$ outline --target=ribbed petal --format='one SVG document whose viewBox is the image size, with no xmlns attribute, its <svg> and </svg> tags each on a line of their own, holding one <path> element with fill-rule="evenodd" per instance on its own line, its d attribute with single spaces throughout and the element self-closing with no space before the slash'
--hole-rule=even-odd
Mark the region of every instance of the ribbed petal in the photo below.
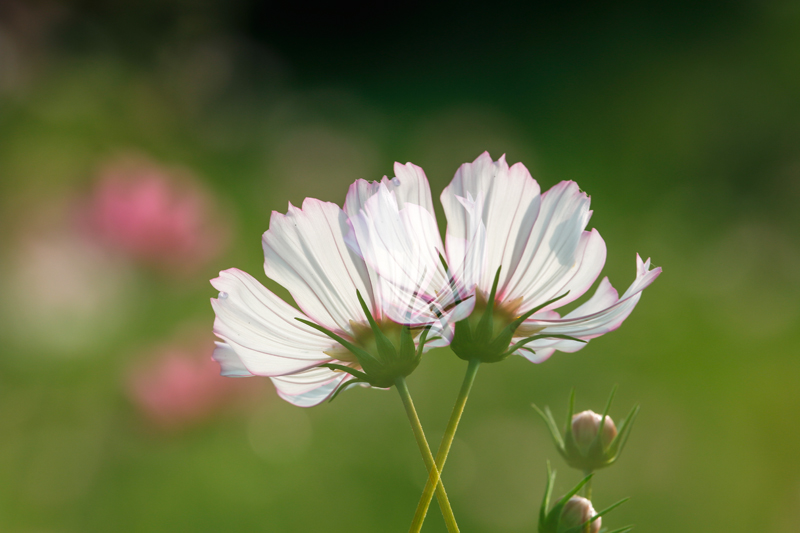
<svg viewBox="0 0 800 533">
<path fill-rule="evenodd" d="M 637 277 L 620 299 L 617 293 L 606 277 L 603 279 L 591 299 L 562 318 L 535 316 L 525 322 L 522 329 L 541 329 L 538 334 L 552 334 L 567 335 L 588 341 L 618 328 L 630 314 L 640 299 L 642 291 L 652 283 L 661 273 L 661 267 L 650 270 L 650 258 L 644 263 L 637 253 Z M 556 350 L 567 352 L 574 352 L 584 347 L 585 343 L 567 340 L 551 339 L 543 339 L 529 343 L 526 347 L 537 353 L 531 354 L 530 350 L 521 349 L 516 352 L 534 362 L 540 362 L 546 359 Z M 551 316 L 556 313 L 550 311 Z"/>
<path fill-rule="evenodd" d="M 482 219 L 484 200 L 482 196 L 474 199 L 470 193 L 465 197 L 455 197 L 464 209 L 466 232 L 467 238 L 462 238 L 449 233 L 446 236 L 447 256 L 451 275 L 458 285 L 459 289 L 464 291 L 463 296 L 472 295 L 487 267 L 486 238 L 486 228 Z"/>
<path fill-rule="evenodd" d="M 369 182 L 360 178 L 350 186 L 345 202 L 344 209 L 348 216 L 355 216 L 364 206 L 368 199 L 377 193 L 380 186 L 385 186 L 390 192 L 394 192 L 399 206 L 401 209 L 408 203 L 421 206 L 435 217 L 429 183 L 423 169 L 411 163 L 401 164 L 396 162 L 394 166 L 395 177 L 391 179 L 385 177 L 380 181 Z"/>
<path fill-rule="evenodd" d="M 603 240 L 596 231 L 588 232 L 584 231 L 591 215 L 589 198 L 574 182 L 565 181 L 556 185 L 542 195 L 541 206 L 538 217 L 530 234 L 516 236 L 524 244 L 520 260 L 515 271 L 510 273 L 506 284 L 498 289 L 499 299 L 509 301 L 519 299 L 523 302 L 518 311 L 523 312 L 569 291 L 568 295 L 551 306 L 556 308 L 575 300 L 585 293 L 594 282 L 604 266 L 606 255 L 606 248 Z"/>
<path fill-rule="evenodd" d="M 401 209 L 394 193 L 381 184 L 375 194 L 364 203 L 361 211 L 350 218 L 355 237 L 368 265 L 379 274 L 378 285 L 386 315 L 396 322 L 416 326 L 431 326 L 430 336 L 440 336 L 448 342 L 452 337 L 451 321 L 465 318 L 474 306 L 474 298 L 470 298 L 459 288 L 458 281 L 446 271 L 440 260 L 442 249 L 435 218 L 431 213 L 419 205 L 408 203 Z M 459 303 L 463 296 L 467 301 Z"/>
<path fill-rule="evenodd" d="M 401 323 L 416 325 L 428 324 L 436 319 L 434 305 L 436 292 L 449 285 L 439 258 L 442 248 L 435 217 L 419 205 L 407 203 L 401 211 L 394 193 L 381 183 L 374 195 L 365 202 L 361 210 L 350 218 L 354 234 L 366 262 L 379 275 L 377 280 L 384 310 L 391 319 Z"/>
<path fill-rule="evenodd" d="M 270 222 L 270 229 L 264 233 L 262 241 L 265 255 L 265 270 L 268 276 L 285 287 L 303 311 L 316 322 L 330 330 L 349 331 L 351 320 L 366 322 L 366 318 L 357 298 L 358 290 L 377 319 L 381 315 L 375 301 L 366 265 L 357 252 L 346 246 L 345 237 L 349 229 L 347 215 L 335 204 L 307 198 L 300 210 L 290 204 L 287 215 L 273 212 Z"/>
<path fill-rule="evenodd" d="M 517 268 L 526 243 L 523 237 L 527 237 L 533 229 L 540 208 L 540 187 L 521 162 L 509 168 L 503 155 L 497 162 L 493 162 L 488 152 L 484 152 L 472 163 L 467 163 L 461 166 L 448 186 L 440 196 L 448 222 L 447 235 L 448 259 L 455 263 L 460 263 L 459 257 L 464 257 L 469 246 L 470 233 L 467 212 L 459 198 L 483 199 L 482 219 L 486 229 L 486 261 L 477 286 L 484 294 L 489 292 L 498 267 L 502 267 L 499 287 L 505 287 L 506 281 Z"/>
<path fill-rule="evenodd" d="M 317 405 L 330 397 L 341 383 L 352 378 L 349 374 L 342 372 L 335 372 L 327 368 L 316 367 L 299 373 L 278 377 L 271 378 L 280 397 L 296 406 L 307 407 Z"/>
<path fill-rule="evenodd" d="M 212 359 L 219 363 L 221 368 L 221 375 L 225 377 L 251 377 L 255 374 L 250 373 L 233 348 L 228 343 L 216 341 L 215 343 L 216 347 L 212 355 Z"/>
<path fill-rule="evenodd" d="M 250 275 L 236 268 L 220 272 L 220 277 L 211 280 L 212 285 L 220 291 L 219 298 L 210 300 L 217 316 L 214 325 L 214 333 L 226 342 L 229 349 L 233 350 L 238 358 L 238 363 L 230 357 L 228 348 L 215 353 L 215 357 L 223 366 L 223 372 L 241 372 L 240 362 L 250 374 L 266 376 L 277 376 L 301 371 L 332 359 L 323 352 L 336 345 L 327 336 L 299 322 L 294 318 L 308 318 L 273 294 Z"/>
</svg>

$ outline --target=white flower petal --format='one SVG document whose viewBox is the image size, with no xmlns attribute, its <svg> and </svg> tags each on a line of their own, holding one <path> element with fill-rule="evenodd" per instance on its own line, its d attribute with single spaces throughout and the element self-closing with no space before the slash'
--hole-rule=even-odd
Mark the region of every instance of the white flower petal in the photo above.
<svg viewBox="0 0 800 533">
<path fill-rule="evenodd" d="M 341 383 L 352 378 L 349 374 L 342 372 L 335 372 L 327 368 L 316 367 L 305 371 L 285 376 L 271 378 L 280 397 L 296 406 L 307 407 L 317 405 L 330 397 Z"/>
<path fill-rule="evenodd" d="M 226 343 L 217 341 L 215 343 L 216 347 L 212 355 L 212 359 L 219 363 L 221 368 L 221 375 L 225 377 L 251 377 L 255 374 L 250 373 L 233 348 Z"/>
<path fill-rule="evenodd" d="M 535 316 L 525 322 L 525 326 L 544 328 L 537 334 L 554 334 L 565 335 L 588 341 L 618 328 L 634 309 L 640 298 L 642 291 L 652 283 L 661 273 L 661 267 L 650 270 L 650 260 L 643 262 L 637 253 L 637 277 L 621 298 L 606 277 L 603 279 L 591 299 L 560 319 L 547 317 Z M 584 347 L 585 343 L 559 339 L 542 339 L 530 343 L 526 346 L 537 353 L 533 355 L 523 349 L 516 352 L 535 362 L 540 362 L 557 350 L 567 352 L 574 352 Z"/>
<path fill-rule="evenodd" d="M 285 287 L 303 311 L 316 322 L 329 329 L 339 331 L 349 331 L 351 320 L 366 322 L 366 318 L 357 298 L 358 290 L 373 313 L 380 317 L 380 311 L 374 299 L 368 271 L 361 257 L 346 244 L 345 236 L 349 230 L 347 214 L 334 204 L 308 198 L 304 201 L 302 210 L 290 205 L 287 215 L 273 212 L 269 229 L 262 238 L 265 257 L 265 270 L 268 276 Z"/>
<path fill-rule="evenodd" d="M 452 277 L 459 282 L 466 295 L 473 294 L 476 287 L 487 268 L 486 239 L 486 228 L 482 218 L 484 202 L 482 195 L 474 199 L 470 193 L 465 197 L 455 197 L 463 207 L 465 218 L 466 239 L 449 233 L 446 236 L 449 267 Z"/>
<path fill-rule="evenodd" d="M 498 289 L 499 299 L 509 301 L 523 299 L 519 311 L 523 312 L 569 291 L 568 296 L 551 305 L 555 309 L 580 297 L 589 288 L 601 271 L 605 261 L 606 251 L 605 245 L 599 233 L 584 231 L 591 215 L 589 198 L 574 182 L 565 181 L 556 185 L 542 195 L 539 213 L 531 233 L 515 236 L 523 248 L 516 270 L 510 273 L 506 284 Z"/>
<path fill-rule="evenodd" d="M 382 184 L 375 194 L 365 202 L 361 211 L 350 218 L 354 234 L 366 262 L 379 275 L 377 283 L 386 315 L 396 322 L 413 325 L 426 325 L 438 321 L 455 300 L 449 280 L 438 256 L 443 252 L 435 217 L 420 205 L 408 203 L 400 210 L 395 194 Z"/>
<path fill-rule="evenodd" d="M 540 187 L 521 162 L 509 168 L 504 156 L 494 163 L 488 153 L 484 152 L 472 163 L 467 163 L 461 166 L 448 186 L 440 196 L 448 222 L 447 234 L 448 260 L 459 264 L 459 258 L 465 255 L 470 235 L 467 212 L 459 198 L 482 198 L 484 203 L 482 217 L 486 230 L 486 262 L 477 287 L 487 294 L 490 290 L 497 269 L 502 266 L 499 287 L 504 287 L 507 279 L 516 271 L 526 242 L 519 237 L 530 235 L 539 212 L 540 198 Z"/>
<path fill-rule="evenodd" d="M 371 197 L 375 195 L 381 185 L 385 186 L 390 192 L 394 192 L 400 209 L 409 203 L 421 206 L 435 217 L 429 183 L 423 169 L 411 163 L 404 164 L 394 163 L 395 177 L 390 180 L 385 176 L 380 182 L 376 181 L 372 182 L 360 179 L 353 183 L 349 188 L 343 210 L 351 217 L 357 215 Z"/>
<path fill-rule="evenodd" d="M 294 319 L 307 317 L 274 295 L 250 275 L 237 269 L 229 269 L 220 273 L 220 277 L 211 281 L 212 285 L 220 291 L 220 297 L 210 300 L 217 316 L 214 325 L 214 333 L 226 342 L 235 353 L 248 372 L 255 375 L 274 376 L 303 370 L 332 359 L 323 352 L 336 344 L 325 335 Z M 228 352 L 220 352 L 220 356 L 225 357 Z"/>
</svg>

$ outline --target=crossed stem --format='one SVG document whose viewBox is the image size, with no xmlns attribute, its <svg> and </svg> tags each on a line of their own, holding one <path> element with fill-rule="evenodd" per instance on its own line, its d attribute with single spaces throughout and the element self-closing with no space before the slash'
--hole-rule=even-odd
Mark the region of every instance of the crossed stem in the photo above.
<svg viewBox="0 0 800 533">
<path fill-rule="evenodd" d="M 435 490 L 441 506 L 442 499 L 439 493 L 439 487 L 443 493 L 444 491 L 440 478 L 440 474 L 444 467 L 448 455 L 466 403 L 480 364 L 480 360 L 474 359 L 469 362 L 462 385 L 436 456 L 435 463 L 436 468 L 429 468 L 429 476 L 420 500 L 409 533 L 419 533 L 433 497 Z M 452 531 L 449 525 L 447 530 Z M 449 501 L 447 504 L 449 509 Z M 444 507 L 442 510 L 444 515 Z"/>
<path fill-rule="evenodd" d="M 425 436 L 406 383 L 405 378 L 401 376 L 394 382 L 402 400 L 414 434 L 426 467 L 429 473 L 428 482 L 432 488 L 431 493 L 431 500 L 435 488 L 436 495 L 449 533 L 460 533 L 444 487 L 441 481 L 439 471 Z M 415 529 L 416 519 L 415 515 L 415 521 L 411 528 L 411 532 L 419 532 L 422 526 L 422 520 Z M 430 504 L 430 498 L 427 503 Z"/>
</svg>

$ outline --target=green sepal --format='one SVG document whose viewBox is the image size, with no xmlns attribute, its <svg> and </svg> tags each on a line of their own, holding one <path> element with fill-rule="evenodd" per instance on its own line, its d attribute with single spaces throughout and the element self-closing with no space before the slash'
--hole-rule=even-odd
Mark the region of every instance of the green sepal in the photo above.
<svg viewBox="0 0 800 533">
<path fill-rule="evenodd" d="M 552 299 L 528 311 L 519 317 L 510 324 L 507 327 L 504 331 L 504 334 L 507 330 L 512 335 L 521 324 L 531 316 L 542 309 L 559 300 L 567 296 L 570 291 L 568 291 L 563 294 Z"/>
<path fill-rule="evenodd" d="M 547 511 L 549 507 L 553 489 L 555 480 L 555 473 L 552 469 L 549 459 L 547 462 L 547 479 L 545 492 L 540 509 L 538 527 L 539 533 L 546 533 L 546 529 L 543 529 L 547 520 Z"/>
<path fill-rule="evenodd" d="M 605 451 L 601 442 L 601 438 L 611 404 L 616 393 L 617 387 L 616 383 L 613 387 L 603 413 L 598 431 L 590 444 L 588 455 L 592 455 L 605 456 Z"/>
<path fill-rule="evenodd" d="M 607 453 L 612 456 L 611 461 L 612 462 L 616 461 L 626 444 L 633 424 L 640 409 L 639 405 L 635 405 L 618 429 L 618 434 L 610 444 L 608 448 Z"/>
<path fill-rule="evenodd" d="M 379 355 L 386 363 L 388 359 L 396 360 L 398 356 L 396 348 L 394 346 L 379 327 L 373 317 L 366 303 L 358 290 L 356 291 L 358 300 L 367 318 L 374 335 Z"/>
<path fill-rule="evenodd" d="M 368 376 L 362 372 L 347 366 L 333 363 L 326 363 L 318 366 L 323 367 L 348 373 L 358 379 L 363 381 L 368 382 Z"/>
<path fill-rule="evenodd" d="M 366 371 L 365 361 L 369 361 L 378 365 L 378 361 L 368 352 L 358 347 L 340 336 L 321 326 L 310 321 L 297 317 L 294 319 L 326 335 L 340 344 L 356 356 L 362 366 Z M 366 366 L 370 366 L 368 362 Z"/>
<path fill-rule="evenodd" d="M 512 354 L 517 350 L 522 348 L 531 341 L 549 338 L 554 338 L 566 340 L 571 340 L 583 343 L 587 343 L 588 341 L 566 335 L 550 334 L 541 334 L 537 335 L 531 336 L 524 339 L 510 347 L 508 349 L 503 355 L 504 358 Z M 529 351 L 535 353 L 532 349 L 528 348 Z"/>
<path fill-rule="evenodd" d="M 502 266 L 499 266 L 496 272 L 491 289 L 487 302 L 487 306 L 479 322 L 476 327 L 475 336 L 476 341 L 485 344 L 489 343 L 491 341 L 493 334 L 493 313 L 495 302 L 497 287 Z"/>
<path fill-rule="evenodd" d="M 589 482 L 594 474 L 590 474 L 585 477 L 569 492 L 559 500 L 551 510 L 546 519 L 545 523 L 546 531 L 559 531 L 558 528 L 559 523 L 563 509 L 567 502 L 581 490 L 585 484 Z"/>
<path fill-rule="evenodd" d="M 625 498 L 608 507 L 602 511 L 598 512 L 589 520 L 580 525 L 564 530 L 558 533 L 583 533 L 585 530 L 587 525 L 599 519 L 603 516 L 611 511 L 629 500 L 629 498 Z M 633 526 L 625 526 L 630 530 Z M 621 528 L 624 530 L 626 528 Z"/>
<path fill-rule="evenodd" d="M 415 356 L 417 360 L 420 360 L 423 352 L 424 346 L 427 341 L 427 335 L 430 330 L 430 326 L 425 326 L 421 334 L 420 333 L 419 344 Z M 434 337 L 434 338 L 430 340 L 433 340 L 439 337 Z M 412 341 L 413 344 L 413 338 Z"/>
<path fill-rule="evenodd" d="M 545 422 L 547 427 L 549 430 L 555 445 L 559 452 L 563 455 L 564 442 L 560 432 L 551 412 L 548 406 L 545 407 L 544 411 L 538 408 L 535 404 L 531 404 L 532 406 Z"/>
<path fill-rule="evenodd" d="M 353 385 L 361 383 L 367 383 L 369 382 L 359 379 L 355 379 L 353 380 L 349 380 L 341 383 L 338 387 L 329 400 L 329 403 L 333 401 L 340 393 L 349 388 Z"/>
</svg>

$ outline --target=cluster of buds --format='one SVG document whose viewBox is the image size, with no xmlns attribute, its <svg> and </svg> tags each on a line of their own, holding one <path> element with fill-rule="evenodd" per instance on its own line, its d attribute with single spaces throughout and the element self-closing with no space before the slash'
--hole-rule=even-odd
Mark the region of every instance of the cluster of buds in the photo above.
<svg viewBox="0 0 800 533">
<path fill-rule="evenodd" d="M 550 432 L 558 451 L 569 465 L 588 474 L 596 470 L 609 466 L 617 460 L 626 442 L 639 409 L 636 405 L 618 428 L 607 414 L 616 390 L 616 386 L 610 396 L 602 416 L 590 410 L 574 414 L 574 390 L 571 395 L 565 433 L 563 438 L 549 408 L 545 407 L 543 411 L 534 405 L 534 407 L 544 420 Z"/>
<path fill-rule="evenodd" d="M 545 407 L 543 411 L 533 406 L 544 420 L 551 434 L 557 449 L 569 466 L 583 471 L 585 475 L 584 479 L 568 493 L 548 512 L 555 476 L 548 463 L 548 480 L 539 520 L 539 533 L 600 533 L 602 516 L 625 501 L 623 500 L 600 512 L 595 511 L 591 501 L 591 481 L 595 470 L 609 466 L 617 460 L 626 442 L 639 408 L 635 405 L 618 429 L 608 414 L 616 390 L 616 386 L 612 391 L 602 416 L 590 410 L 574 414 L 574 390 L 570 397 L 567 421 L 564 436 L 560 432 L 549 408 Z M 621 533 L 629 531 L 632 527 L 625 527 L 609 533 Z M 583 487 L 585 497 L 576 495 Z"/>
</svg>

